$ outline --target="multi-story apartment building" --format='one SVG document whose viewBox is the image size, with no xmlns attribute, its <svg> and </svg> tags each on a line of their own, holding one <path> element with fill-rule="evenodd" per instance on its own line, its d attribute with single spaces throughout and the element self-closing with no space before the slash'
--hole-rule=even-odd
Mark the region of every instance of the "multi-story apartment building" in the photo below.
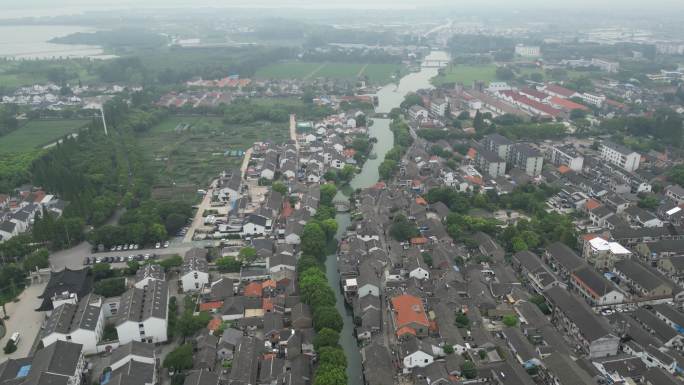
<svg viewBox="0 0 684 385">
<path fill-rule="evenodd" d="M 600 149 L 601 158 L 620 167 L 629 172 L 635 171 L 639 166 L 641 155 L 631 150 L 624 146 L 608 141 L 601 142 Z"/>
<path fill-rule="evenodd" d="M 543 161 L 543 156 L 539 150 L 525 143 L 518 143 L 511 146 L 510 151 L 509 160 L 512 166 L 519 168 L 525 171 L 526 174 L 533 177 L 540 175 L 542 171 Z"/>
<path fill-rule="evenodd" d="M 584 157 L 578 154 L 574 146 L 570 144 L 564 145 L 556 145 L 551 148 L 550 156 L 552 164 L 557 167 L 562 165 L 566 166 L 572 170 L 578 172 L 582 170 L 584 161 Z"/>
</svg>

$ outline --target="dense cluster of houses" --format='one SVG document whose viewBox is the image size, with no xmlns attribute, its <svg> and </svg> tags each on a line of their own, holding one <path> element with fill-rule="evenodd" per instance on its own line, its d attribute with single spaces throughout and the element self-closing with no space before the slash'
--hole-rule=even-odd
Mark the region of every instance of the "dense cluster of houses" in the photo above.
<svg viewBox="0 0 684 385">
<path fill-rule="evenodd" d="M 80 107 L 84 109 L 99 109 L 102 104 L 117 94 L 119 94 L 129 89 L 132 91 L 140 91 L 143 87 L 127 87 L 119 85 L 97 86 L 80 85 L 76 86 L 67 86 L 69 92 L 66 92 L 59 86 L 53 83 L 35 84 L 31 86 L 21 87 L 15 90 L 12 94 L 4 95 L 0 101 L 2 104 L 15 104 L 21 106 L 29 106 L 34 109 L 46 109 L 56 111 L 69 107 Z"/>
<path fill-rule="evenodd" d="M 67 203 L 53 195 L 47 193 L 42 189 L 31 186 L 23 186 L 14 190 L 12 194 L 0 194 L 0 243 L 8 240 L 15 236 L 30 230 L 34 222 L 36 215 L 41 216 L 44 210 L 57 216 L 61 215 Z"/>
</svg>

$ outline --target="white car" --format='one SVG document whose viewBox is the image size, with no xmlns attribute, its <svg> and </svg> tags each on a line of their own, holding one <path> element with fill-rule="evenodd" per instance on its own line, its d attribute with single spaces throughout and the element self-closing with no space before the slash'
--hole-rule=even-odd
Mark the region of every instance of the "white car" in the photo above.
<svg viewBox="0 0 684 385">
<path fill-rule="evenodd" d="M 164 248 L 168 248 L 170 244 L 169 241 L 166 241 L 163 246 Z"/>
<path fill-rule="evenodd" d="M 123 247 L 122 245 L 118 245 L 116 248 L 116 251 L 121 251 Z"/>
<path fill-rule="evenodd" d="M 116 251 L 117 246 L 115 245 L 111 247 L 110 250 L 111 251 Z"/>
<path fill-rule="evenodd" d="M 158 241 L 155 245 L 155 248 L 158 249 L 161 247 L 161 243 L 159 242 Z"/>
</svg>

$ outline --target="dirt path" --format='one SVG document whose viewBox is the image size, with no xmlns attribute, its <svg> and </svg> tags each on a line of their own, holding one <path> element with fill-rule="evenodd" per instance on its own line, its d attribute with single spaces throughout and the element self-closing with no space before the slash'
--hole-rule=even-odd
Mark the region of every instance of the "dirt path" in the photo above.
<svg viewBox="0 0 684 385">
<path fill-rule="evenodd" d="M 358 77 L 362 76 L 362 75 L 365 71 L 368 66 L 368 63 L 366 63 L 358 72 L 356 76 Z"/>
<path fill-rule="evenodd" d="M 327 63 L 324 63 L 322 64 L 311 72 L 302 78 L 302 80 L 307 80 L 312 77 L 327 65 Z"/>
</svg>

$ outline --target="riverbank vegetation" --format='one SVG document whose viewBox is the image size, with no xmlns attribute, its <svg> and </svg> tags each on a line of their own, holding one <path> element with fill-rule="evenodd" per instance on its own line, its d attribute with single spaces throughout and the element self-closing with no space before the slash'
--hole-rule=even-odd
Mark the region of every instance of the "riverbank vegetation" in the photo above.
<svg viewBox="0 0 684 385">
<path fill-rule="evenodd" d="M 386 153 L 383 161 L 378 167 L 380 178 L 386 181 L 390 179 L 397 171 L 402 158 L 408 148 L 413 142 L 413 138 L 411 137 L 408 124 L 401 118 L 399 111 L 395 109 L 390 114 L 392 121 L 390 124 L 390 128 L 394 135 L 394 146 Z"/>
<path fill-rule="evenodd" d="M 325 274 L 324 262 L 331 249 L 328 245 L 335 244 L 334 236 L 337 230 L 337 223 L 334 218 L 334 208 L 332 204 L 332 200 L 336 193 L 335 185 L 330 184 L 321 185 L 321 196 L 320 205 L 315 217 L 305 225 L 301 238 L 302 255 L 297 266 L 299 289 L 303 302 L 310 306 L 313 315 L 314 327 L 317 333 L 314 342 L 315 350 L 319 357 L 319 362 L 315 372 L 313 385 L 342 385 L 347 383 L 346 369 L 347 363 L 342 349 L 339 344 L 339 335 L 343 327 L 342 317 L 336 307 L 336 301 L 335 294 Z"/>
</svg>

